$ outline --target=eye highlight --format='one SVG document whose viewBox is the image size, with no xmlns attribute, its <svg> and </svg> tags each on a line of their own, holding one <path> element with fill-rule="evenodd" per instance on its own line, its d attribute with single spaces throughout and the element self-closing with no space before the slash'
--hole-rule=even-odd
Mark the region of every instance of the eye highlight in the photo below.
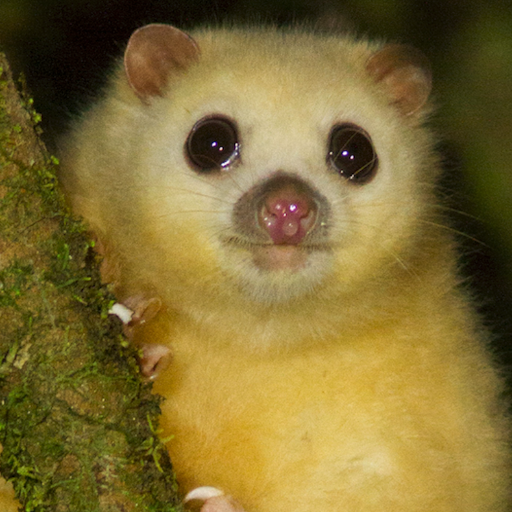
<svg viewBox="0 0 512 512">
<path fill-rule="evenodd" d="M 367 183 L 372 179 L 376 172 L 378 165 L 378 158 L 369 135 L 361 128 L 352 124 L 347 123 L 334 126 L 330 133 L 327 158 L 329 162 L 341 176 L 355 183 L 362 184 Z"/>
<path fill-rule="evenodd" d="M 223 117 L 208 117 L 202 119 L 195 124 L 188 136 L 185 147 L 187 155 L 190 161 L 198 171 L 209 173 L 210 172 L 219 171 L 226 168 L 235 162 L 239 157 L 239 147 L 238 134 L 235 126 L 233 122 Z"/>
</svg>

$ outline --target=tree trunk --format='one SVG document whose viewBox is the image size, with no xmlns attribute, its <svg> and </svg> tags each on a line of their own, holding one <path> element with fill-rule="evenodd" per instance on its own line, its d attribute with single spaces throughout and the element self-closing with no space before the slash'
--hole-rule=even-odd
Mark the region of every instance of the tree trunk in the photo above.
<svg viewBox="0 0 512 512">
<path fill-rule="evenodd" d="M 0 53 L 0 441 L 3 446 L 0 462 L 0 473 L 13 483 L 17 495 L 26 511 L 166 511 L 181 510 L 171 466 L 166 450 L 157 438 L 158 399 L 139 378 L 135 352 L 124 340 L 117 320 L 107 314 L 113 300 L 106 288 L 101 286 L 96 258 L 82 226 L 68 215 L 56 186 L 55 159 L 49 156 L 38 136 L 37 117 L 26 95 L 17 93 L 4 55 Z"/>
</svg>

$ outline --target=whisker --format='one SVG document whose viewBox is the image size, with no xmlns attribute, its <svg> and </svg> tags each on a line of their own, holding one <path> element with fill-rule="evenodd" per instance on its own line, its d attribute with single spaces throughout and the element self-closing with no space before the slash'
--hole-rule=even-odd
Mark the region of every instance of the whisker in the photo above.
<svg viewBox="0 0 512 512">
<path fill-rule="evenodd" d="M 201 173 L 193 172 L 186 170 L 180 169 L 176 169 L 172 171 L 172 172 L 190 177 L 199 182 L 203 183 L 224 193 L 225 191 L 219 184 L 215 178 L 209 178 Z M 228 169 L 223 171 L 219 171 L 223 177 L 229 178 L 239 191 L 243 192 L 242 188 L 236 180 L 233 172 L 230 172 Z M 163 167 L 162 168 L 164 170 L 168 170 Z"/>
<path fill-rule="evenodd" d="M 397 253 L 386 246 L 380 241 L 378 239 L 374 240 L 382 250 L 388 254 L 397 262 L 400 267 L 404 270 L 412 277 L 416 279 L 420 279 L 419 278 L 418 274 L 410 268 L 407 264 Z M 355 219 L 352 219 L 345 222 L 345 226 L 350 226 L 350 224 L 357 226 L 357 225 L 372 229 L 375 232 L 380 232 L 381 228 L 375 225 L 361 222 Z M 331 246 L 335 248 L 341 244 L 335 242 L 331 242 Z"/>
<path fill-rule="evenodd" d="M 482 222 L 482 220 L 478 217 L 465 211 L 445 205 L 441 204 L 433 204 L 432 207 L 441 211 L 444 211 L 462 216 L 477 222 Z"/>
<path fill-rule="evenodd" d="M 226 212 L 223 210 L 193 210 L 185 209 L 187 210 L 182 210 L 170 211 L 166 212 L 161 215 L 153 217 L 156 219 L 159 219 L 174 215 L 179 215 L 192 213 L 213 214 L 221 214 Z"/>
<path fill-rule="evenodd" d="M 481 246 L 489 249 L 490 247 L 482 241 L 464 232 L 450 226 L 423 219 L 420 219 L 420 222 L 442 229 L 455 234 L 473 242 Z"/>
<path fill-rule="evenodd" d="M 172 192 L 182 192 L 182 193 L 199 197 L 202 197 L 220 202 L 232 206 L 233 202 L 229 200 L 193 190 L 177 187 L 171 187 L 167 186 L 165 187 L 149 186 L 146 188 L 156 188 L 160 189 L 164 188 L 164 190 L 172 190 Z M 169 197 L 167 194 L 163 194 L 154 197 L 157 199 L 165 199 Z"/>
<path fill-rule="evenodd" d="M 227 171 L 225 171 L 226 175 L 238 190 L 240 194 L 244 195 L 245 191 L 238 181 L 235 179 L 236 177 L 234 173 Z"/>
</svg>

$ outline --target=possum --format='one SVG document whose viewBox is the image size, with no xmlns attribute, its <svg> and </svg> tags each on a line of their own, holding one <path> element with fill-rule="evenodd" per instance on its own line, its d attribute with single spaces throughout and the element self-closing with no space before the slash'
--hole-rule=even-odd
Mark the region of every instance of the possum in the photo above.
<svg viewBox="0 0 512 512">
<path fill-rule="evenodd" d="M 459 272 L 457 247 L 436 192 L 441 166 L 434 136 L 426 125 L 431 111 L 431 73 L 426 57 L 411 47 L 298 28 L 203 28 L 187 34 L 169 25 L 153 24 L 138 29 L 129 40 L 124 57 L 100 99 L 78 121 L 63 148 L 60 182 L 75 212 L 86 220 L 104 257 L 103 278 L 114 285 L 119 303 L 130 310 L 127 332 L 144 353 L 143 371 L 154 380 L 154 391 L 163 396 L 161 427 L 181 488 L 190 500 L 201 499 L 203 511 L 294 512 L 505 512 L 511 506 L 509 428 L 503 381 L 489 348 L 489 339 Z"/>
</svg>

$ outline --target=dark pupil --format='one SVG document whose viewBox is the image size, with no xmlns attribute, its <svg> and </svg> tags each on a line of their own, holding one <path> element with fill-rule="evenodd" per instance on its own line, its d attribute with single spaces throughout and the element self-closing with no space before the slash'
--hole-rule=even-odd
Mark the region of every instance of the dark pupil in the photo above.
<svg viewBox="0 0 512 512">
<path fill-rule="evenodd" d="M 189 156 L 197 166 L 203 169 L 216 169 L 228 164 L 231 157 L 236 151 L 237 142 L 234 128 L 227 122 L 223 120 L 208 120 L 197 127 L 190 137 L 188 145 Z"/>
<path fill-rule="evenodd" d="M 335 129 L 332 135 L 329 154 L 332 163 L 341 175 L 349 179 L 357 181 L 361 181 L 369 178 L 376 166 L 376 158 L 372 144 L 366 135 L 354 128 L 348 127 L 340 127 Z"/>
</svg>

